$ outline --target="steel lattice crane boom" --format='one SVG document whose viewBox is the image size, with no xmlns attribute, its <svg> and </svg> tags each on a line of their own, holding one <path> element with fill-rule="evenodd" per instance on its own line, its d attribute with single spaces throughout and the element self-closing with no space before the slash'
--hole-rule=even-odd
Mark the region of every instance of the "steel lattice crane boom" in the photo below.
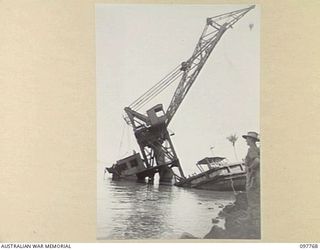
<svg viewBox="0 0 320 250">
<path fill-rule="evenodd" d="M 169 135 L 167 128 L 174 115 L 180 106 L 204 65 L 210 55 L 225 32 L 237 22 L 248 12 L 256 6 L 253 6 L 206 19 L 206 24 L 192 55 L 189 59 L 179 65 L 160 81 L 136 100 L 130 106 L 125 108 L 126 115 L 125 119 L 128 124 L 132 126 L 147 168 L 150 169 L 150 175 L 160 172 L 160 180 L 170 179 L 174 174 L 178 179 L 185 178 L 183 171 Z M 179 79 L 179 82 L 169 106 L 165 113 L 161 103 L 147 110 L 145 115 L 137 111 L 171 84 Z M 172 171 L 172 167 L 177 167 L 179 171 L 179 175 Z"/>
</svg>

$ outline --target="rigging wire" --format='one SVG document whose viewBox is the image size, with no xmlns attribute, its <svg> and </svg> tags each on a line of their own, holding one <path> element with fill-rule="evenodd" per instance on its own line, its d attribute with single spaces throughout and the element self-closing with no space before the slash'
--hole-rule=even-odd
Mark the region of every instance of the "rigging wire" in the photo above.
<svg viewBox="0 0 320 250">
<path fill-rule="evenodd" d="M 249 11 L 255 6 L 253 5 L 248 8 L 243 9 L 223 14 L 212 17 L 207 19 L 207 22 L 193 54 L 188 61 L 194 63 L 193 61 L 197 59 L 201 61 L 202 57 L 202 53 L 210 47 L 216 45 L 216 43 L 212 43 L 216 38 L 216 36 L 221 29 L 219 29 L 223 26 L 216 22 L 226 18 L 228 21 L 224 23 L 226 24 L 226 29 L 232 28 L 232 25 L 236 23 L 240 19 Z M 155 85 L 146 92 L 139 97 L 139 98 L 129 105 L 133 109 L 139 109 L 147 103 L 154 97 L 156 96 L 169 86 L 176 78 L 182 74 L 181 67 L 179 70 L 180 65 L 179 65 L 169 73 L 161 80 Z M 216 30 L 207 33 L 209 25 Z M 204 38 L 209 36 L 212 35 L 211 39 L 205 40 Z M 202 42 L 205 42 L 205 44 L 202 48 Z M 201 55 L 201 59 L 197 58 Z M 217 25 L 218 27 L 214 26 L 213 24 Z M 247 10 L 244 12 L 242 11 Z"/>
<path fill-rule="evenodd" d="M 164 90 L 171 84 L 179 77 L 184 73 L 181 69 L 181 65 L 178 65 L 177 67 L 168 74 L 161 80 L 155 85 L 142 95 L 129 106 L 133 109 L 138 110 L 146 104 L 152 99 Z M 211 41 L 214 40 L 218 31 L 213 31 L 205 36 L 214 34 L 206 43 L 203 47 L 198 50 L 197 49 L 193 55 L 192 55 L 188 61 L 192 61 L 197 59 L 197 57 L 201 54 L 211 46 L 212 46 Z M 194 62 L 193 63 L 194 65 L 189 71 L 198 65 Z"/>
<path fill-rule="evenodd" d="M 180 70 L 176 70 L 170 77 L 160 85 L 159 85 L 151 91 L 147 91 L 150 93 L 146 94 L 147 93 L 143 94 L 146 95 L 133 105 L 131 107 L 135 109 L 140 106 L 144 105 L 146 101 L 153 97 L 157 95 L 161 92 L 176 79 L 176 77 L 183 73 Z M 172 80 L 173 78 L 174 80 Z"/>
<path fill-rule="evenodd" d="M 120 141 L 118 151 L 118 158 L 120 155 L 120 151 L 122 147 L 124 134 L 125 130 L 125 126 L 126 127 L 124 123 L 122 123 L 122 129 Z"/>
<path fill-rule="evenodd" d="M 179 68 L 179 66 L 178 66 L 175 68 L 170 72 L 162 79 L 156 84 L 146 92 L 139 97 L 139 98 L 129 105 L 130 107 L 134 105 L 141 99 L 146 95 L 153 91 L 155 91 L 153 90 L 162 84 L 162 82 L 163 82 Z"/>
<path fill-rule="evenodd" d="M 127 143 L 128 147 L 127 147 L 129 151 L 131 148 L 131 142 L 130 137 L 131 139 L 129 132 L 129 126 L 126 126 L 127 136 L 127 141 L 128 145 Z"/>
<path fill-rule="evenodd" d="M 157 92 L 149 96 L 141 103 L 139 104 L 141 105 L 136 106 L 135 109 L 138 110 L 146 104 L 148 103 L 156 96 L 168 87 L 178 78 L 182 75 L 182 72 L 178 72 L 180 73 L 176 75 L 170 80 L 171 81 L 165 84 L 167 85 L 165 85 Z"/>
</svg>

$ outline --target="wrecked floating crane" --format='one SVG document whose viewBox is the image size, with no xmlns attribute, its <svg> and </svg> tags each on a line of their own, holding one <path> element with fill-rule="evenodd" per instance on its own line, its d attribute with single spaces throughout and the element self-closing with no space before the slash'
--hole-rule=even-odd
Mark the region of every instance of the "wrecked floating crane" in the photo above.
<svg viewBox="0 0 320 250">
<path fill-rule="evenodd" d="M 255 6 L 251 6 L 246 8 L 209 18 L 206 19 L 206 24 L 198 42 L 192 55 L 189 59 L 179 65 L 155 85 L 141 96 L 129 106 L 124 109 L 126 113 L 125 120 L 128 125 L 132 126 L 138 144 L 140 148 L 141 154 L 137 153 L 118 161 L 111 167 L 106 169 L 109 173 L 113 173 L 113 179 L 134 177 L 140 179 L 148 178 L 153 180 L 155 174 L 159 172 L 160 182 L 163 181 L 171 182 L 174 177 L 179 186 L 194 186 L 189 183 L 189 178 L 186 178 L 175 150 L 168 131 L 168 126 L 173 117 L 183 101 L 205 63 L 224 33 L 229 29 Z M 176 81 L 180 81 L 167 110 L 165 111 L 162 104 L 158 104 L 150 108 L 144 113 L 138 112 L 142 107 L 171 84 Z"/>
</svg>

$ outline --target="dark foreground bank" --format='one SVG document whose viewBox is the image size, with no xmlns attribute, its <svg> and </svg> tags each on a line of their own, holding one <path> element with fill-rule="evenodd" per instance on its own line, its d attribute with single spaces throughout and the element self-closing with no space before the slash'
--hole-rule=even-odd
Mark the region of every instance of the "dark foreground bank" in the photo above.
<svg viewBox="0 0 320 250">
<path fill-rule="evenodd" d="M 261 239 L 260 230 L 260 206 L 249 206 L 246 193 L 238 193 L 236 197 L 234 204 L 226 206 L 219 214 L 219 217 L 225 218 L 225 230 L 215 225 L 213 226 L 211 230 L 204 238 L 207 239 Z M 249 204 L 256 204 L 260 202 L 258 194 L 255 198 L 256 200 Z"/>
<path fill-rule="evenodd" d="M 204 239 L 261 239 L 260 228 L 260 206 L 254 206 L 260 203 L 260 195 L 256 195 L 254 201 L 249 203 L 253 206 L 248 205 L 247 197 L 246 193 L 240 193 L 236 195 L 236 199 L 234 203 L 230 205 L 225 206 L 219 214 L 218 218 L 212 219 L 213 224 L 217 224 L 218 220 L 224 218 L 225 220 L 225 229 L 220 228 L 216 225 L 213 226 L 208 234 L 204 236 Z M 197 238 L 190 234 L 184 233 L 181 237 L 181 239 L 188 239 Z"/>
</svg>

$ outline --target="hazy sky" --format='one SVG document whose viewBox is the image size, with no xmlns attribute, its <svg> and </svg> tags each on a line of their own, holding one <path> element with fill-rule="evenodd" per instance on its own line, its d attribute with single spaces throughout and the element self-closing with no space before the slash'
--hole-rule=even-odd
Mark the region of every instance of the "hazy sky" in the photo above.
<svg viewBox="0 0 320 250">
<path fill-rule="evenodd" d="M 131 154 L 133 149 L 139 150 L 131 128 L 123 121 L 124 108 L 130 104 L 178 65 L 190 57 L 205 25 L 206 18 L 247 7 L 249 5 L 123 5 L 97 4 L 96 9 L 96 68 L 97 90 L 97 133 L 98 161 L 106 166 L 110 166 L 119 159 Z M 210 147 L 214 146 L 213 155 L 227 157 L 231 161 L 235 161 L 232 144 L 225 138 L 235 132 L 239 137 L 236 146 L 239 160 L 245 157 L 247 150 L 245 140 L 240 136 L 250 131 L 259 131 L 260 109 L 260 13 L 259 6 L 255 7 L 232 28 L 226 32 L 210 56 L 195 82 L 169 125 L 169 130 L 175 133 L 172 140 L 184 171 L 188 174 L 197 171 L 195 163 L 204 157 L 212 155 Z M 177 84 L 161 93 L 160 97 L 146 105 L 144 111 L 158 103 L 163 103 L 165 111 L 169 104 Z M 251 30 L 248 24 L 255 24 Z"/>
</svg>

